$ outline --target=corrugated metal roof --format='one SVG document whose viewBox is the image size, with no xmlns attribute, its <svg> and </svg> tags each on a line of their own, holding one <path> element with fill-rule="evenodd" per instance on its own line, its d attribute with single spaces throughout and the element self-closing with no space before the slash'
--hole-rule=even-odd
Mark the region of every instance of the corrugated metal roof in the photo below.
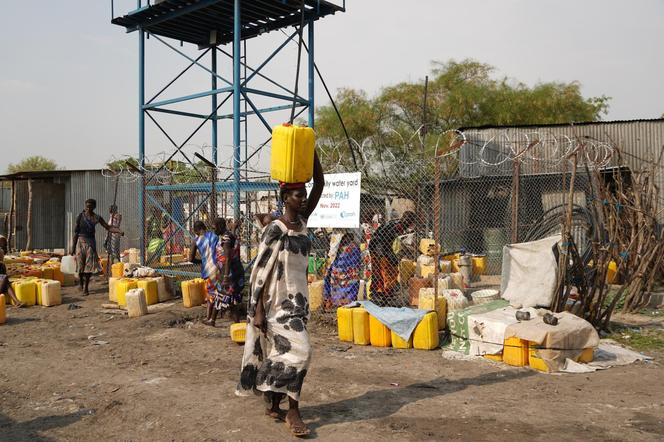
<svg viewBox="0 0 664 442">
<path fill-rule="evenodd" d="M 71 173 L 82 172 L 101 172 L 101 169 L 83 169 L 81 170 L 64 170 L 42 171 L 31 171 L 19 172 L 12 174 L 0 175 L 0 181 L 24 180 L 31 179 L 45 179 L 58 177 L 70 175 Z"/>
<path fill-rule="evenodd" d="M 169 0 L 142 7 L 123 16 L 113 18 L 111 23 L 126 27 L 128 32 L 143 29 L 154 34 L 192 43 L 202 46 L 213 44 L 226 44 L 233 40 L 234 18 L 234 4 L 232 0 Z M 257 36 L 267 32 L 297 25 L 301 22 L 300 1 L 296 0 L 267 1 L 263 0 L 241 2 L 241 36 L 243 40 Z M 305 0 L 305 22 L 316 20 L 328 15 L 343 11 L 344 8 L 324 0 Z"/>
<path fill-rule="evenodd" d="M 501 162 L 504 158 L 504 154 L 509 149 L 508 142 L 503 139 L 522 140 L 527 136 L 537 132 L 552 137 L 589 139 L 617 146 L 624 156 L 624 162 L 634 170 L 650 167 L 658 160 L 664 146 L 664 119 L 608 122 L 592 122 L 570 125 L 510 126 L 466 129 L 464 132 L 471 143 L 462 149 L 460 157 L 461 162 L 460 171 L 463 177 L 490 175 L 507 175 L 512 173 L 512 160 Z M 523 161 L 521 174 L 536 174 L 544 172 L 547 167 L 556 168 L 555 160 L 560 158 L 560 152 L 554 152 L 555 148 L 551 145 L 533 155 L 542 160 Z M 660 174 L 657 181 L 661 189 L 664 184 L 664 174 Z M 480 151 L 483 143 L 490 141 L 484 151 L 480 162 Z M 615 158 L 609 165 L 617 165 Z"/>
<path fill-rule="evenodd" d="M 664 122 L 664 118 L 657 118 L 653 119 L 641 119 L 621 120 L 599 121 L 569 122 L 564 123 L 544 124 L 513 125 L 506 125 L 502 126 L 498 125 L 490 125 L 474 126 L 462 127 L 457 130 L 461 131 L 479 129 L 523 128 L 533 128 L 537 127 L 539 128 L 552 127 L 577 126 L 611 124 L 622 124 L 640 122 Z"/>
</svg>

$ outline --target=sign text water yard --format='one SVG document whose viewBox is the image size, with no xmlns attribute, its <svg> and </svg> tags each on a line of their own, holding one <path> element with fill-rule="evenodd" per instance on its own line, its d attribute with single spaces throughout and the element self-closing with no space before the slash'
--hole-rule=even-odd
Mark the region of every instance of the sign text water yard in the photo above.
<svg viewBox="0 0 664 442">
<path fill-rule="evenodd" d="M 361 172 L 355 172 L 352 173 L 325 174 L 325 186 L 320 200 L 317 207 L 310 217 L 307 223 L 308 227 L 337 228 L 359 228 L 360 224 L 359 216 L 360 212 Z M 310 192 L 314 183 L 307 183 L 307 191 Z"/>
</svg>

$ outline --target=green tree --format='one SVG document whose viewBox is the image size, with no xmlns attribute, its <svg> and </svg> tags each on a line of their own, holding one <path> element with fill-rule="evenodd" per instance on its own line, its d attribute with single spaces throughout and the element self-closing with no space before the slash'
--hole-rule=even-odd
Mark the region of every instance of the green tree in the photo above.
<svg viewBox="0 0 664 442">
<path fill-rule="evenodd" d="M 146 172 L 146 176 L 149 180 L 156 172 L 160 178 L 155 181 L 164 184 L 177 184 L 207 182 L 210 180 L 210 174 L 209 167 L 200 161 L 194 163 L 196 168 L 192 167 L 188 162 L 180 161 L 171 159 L 161 167 L 163 163 L 146 163 L 144 167 Z M 128 166 L 127 162 L 138 168 L 139 160 L 133 157 L 126 157 L 128 158 L 113 161 L 106 164 L 106 168 L 114 173 L 131 170 Z M 171 179 L 167 179 L 170 175 Z"/>
<path fill-rule="evenodd" d="M 172 161 L 165 166 L 173 176 L 173 182 L 179 184 L 192 183 L 209 182 L 211 175 L 210 168 L 205 163 L 198 161 L 194 162 L 195 168 L 191 166 L 188 162 L 176 161 Z"/>
<path fill-rule="evenodd" d="M 128 169 L 127 163 L 129 163 L 136 167 L 138 167 L 139 162 L 137 158 L 132 157 L 128 157 L 125 159 L 121 159 L 113 161 L 106 163 L 106 168 L 111 171 L 115 172 L 119 172 Z"/>
<path fill-rule="evenodd" d="M 607 111 L 609 98 L 605 96 L 586 98 L 582 96 L 579 82 L 562 83 L 556 82 L 541 83 L 531 87 L 507 77 L 495 78 L 493 66 L 471 60 L 458 62 L 433 62 L 427 90 L 426 131 L 422 130 L 424 119 L 423 97 L 425 81 L 405 82 L 383 88 L 374 98 L 369 98 L 365 92 L 348 89 L 340 90 L 335 100 L 351 138 L 359 141 L 353 145 L 362 153 L 365 168 L 367 160 L 374 164 L 396 163 L 420 153 L 432 154 L 439 136 L 450 130 L 466 127 L 489 125 L 515 125 L 564 123 L 599 120 Z M 325 167 L 340 163 L 350 166 L 347 146 L 343 149 L 340 142 L 345 136 L 332 105 L 317 108 L 316 130 L 320 146 L 337 146 L 336 155 L 324 156 Z"/>
<path fill-rule="evenodd" d="M 30 156 L 15 164 L 9 164 L 7 169 L 8 173 L 12 173 L 36 171 L 52 171 L 58 169 L 57 163 L 52 160 L 46 158 L 41 156 Z"/>
</svg>

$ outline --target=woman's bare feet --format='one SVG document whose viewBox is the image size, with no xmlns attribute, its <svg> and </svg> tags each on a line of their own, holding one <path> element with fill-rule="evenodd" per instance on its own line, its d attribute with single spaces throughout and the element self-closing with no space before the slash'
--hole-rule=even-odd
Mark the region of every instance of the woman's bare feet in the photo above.
<svg viewBox="0 0 664 442">
<path fill-rule="evenodd" d="M 270 408 L 267 408 L 265 412 L 266 416 L 268 416 L 276 420 L 283 422 L 285 422 L 287 411 L 285 410 L 277 409 L 279 410 L 274 410 Z"/>
<path fill-rule="evenodd" d="M 265 410 L 265 414 L 273 419 L 285 422 L 287 411 L 280 408 L 280 404 L 285 398 L 285 394 L 269 392 L 264 395 L 265 402 L 271 406 Z"/>
<path fill-rule="evenodd" d="M 302 437 L 306 436 L 310 434 L 310 430 L 303 421 L 301 417 L 298 409 L 290 409 L 286 415 L 285 420 L 287 426 L 291 432 L 295 437 Z"/>
</svg>

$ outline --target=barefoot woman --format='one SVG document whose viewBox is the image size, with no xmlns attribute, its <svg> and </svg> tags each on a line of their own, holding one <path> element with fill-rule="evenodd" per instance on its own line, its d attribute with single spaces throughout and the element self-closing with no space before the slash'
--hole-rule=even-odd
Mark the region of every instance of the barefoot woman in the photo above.
<svg viewBox="0 0 664 442">
<path fill-rule="evenodd" d="M 71 252 L 76 258 L 76 268 L 79 275 L 79 281 L 80 287 L 86 296 L 89 295 L 89 283 L 92 274 L 96 274 L 101 272 L 101 267 L 96 248 L 95 229 L 96 224 L 99 224 L 111 233 L 116 234 L 123 235 L 123 232 L 117 227 L 108 225 L 103 218 L 95 213 L 96 203 L 95 199 L 89 199 L 85 201 L 85 210 L 78 215 L 74 228 L 73 246 Z"/>
<path fill-rule="evenodd" d="M 248 309 L 248 322 L 240 382 L 235 394 L 244 395 L 252 391 L 263 392 L 271 407 L 265 412 L 270 416 L 284 419 L 294 436 L 306 436 L 310 432 L 302 420 L 298 406 L 301 388 L 309 366 L 311 351 L 306 325 L 309 314 L 307 276 L 308 253 L 311 245 L 307 233 L 306 221 L 315 208 L 320 198 L 324 184 L 323 170 L 316 154 L 314 160 L 314 184 L 308 199 L 304 183 L 281 184 L 280 197 L 284 203 L 284 215 L 268 224 L 263 233 L 257 259 L 250 278 L 251 294 Z M 290 408 L 287 413 L 280 411 L 279 404 L 287 394 Z"/>
</svg>

